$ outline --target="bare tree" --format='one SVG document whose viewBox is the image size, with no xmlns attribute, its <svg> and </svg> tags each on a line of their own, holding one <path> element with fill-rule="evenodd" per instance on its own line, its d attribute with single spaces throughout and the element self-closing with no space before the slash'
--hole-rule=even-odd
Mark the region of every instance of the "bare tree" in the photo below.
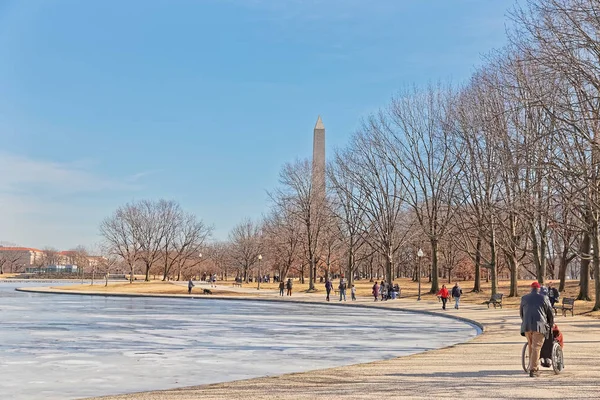
<svg viewBox="0 0 600 400">
<path fill-rule="evenodd" d="M 23 253 L 12 248 L 4 248 L 0 245 L 0 274 L 4 274 L 7 267 L 9 268 L 11 273 L 12 273 L 19 262 L 23 257 Z"/>
<path fill-rule="evenodd" d="M 581 243 L 582 267 L 579 299 L 588 299 L 589 276 L 588 271 L 590 257 L 594 264 L 596 303 L 593 309 L 600 310 L 600 234 L 599 230 L 600 210 L 600 122 L 600 66 L 597 61 L 600 57 L 600 21 L 598 17 L 600 6 L 596 0 L 530 0 L 527 9 L 517 9 L 514 14 L 517 26 L 514 42 L 529 57 L 544 67 L 545 79 L 553 79 L 562 83 L 558 107 L 550 108 L 543 101 L 540 105 L 565 127 L 572 141 L 583 145 L 582 151 L 584 163 L 578 168 L 568 169 L 564 171 L 586 182 L 584 189 L 585 196 L 584 221 L 587 231 Z"/>
<path fill-rule="evenodd" d="M 364 218 L 365 241 L 384 258 L 384 268 L 387 281 L 392 282 L 394 267 L 394 255 L 397 249 L 410 238 L 412 226 L 405 209 L 403 209 L 406 193 L 399 176 L 389 161 L 388 157 L 380 143 L 376 142 L 377 138 L 376 134 L 381 128 L 381 122 L 374 117 L 364 124 L 361 131 L 355 134 L 347 150 L 336 154 L 335 163 L 338 175 L 343 174 L 346 181 L 345 189 L 341 184 L 337 185 L 336 190 L 342 190 L 347 198 Z M 400 232 L 401 225 L 406 228 Z"/>
<path fill-rule="evenodd" d="M 339 220 L 338 226 L 345 250 L 347 258 L 346 265 L 346 273 L 349 286 L 353 283 L 355 273 L 357 266 L 357 256 L 360 252 L 361 248 L 366 244 L 365 236 L 366 232 L 365 209 L 363 205 L 362 192 L 359 186 L 352 178 L 351 172 L 345 165 L 344 157 L 343 153 L 338 153 L 332 164 L 328 170 L 333 194 L 332 197 L 332 209 L 333 213 Z"/>
<path fill-rule="evenodd" d="M 290 208 L 293 205 L 288 203 L 283 199 L 275 201 L 273 210 L 265 220 L 264 225 L 265 239 L 264 237 L 265 250 L 269 255 L 268 259 L 272 261 L 275 267 L 278 267 L 279 279 L 285 279 L 290 270 L 295 264 L 299 263 L 302 256 L 300 243 L 302 232 L 302 225 Z"/>
<path fill-rule="evenodd" d="M 249 273 L 254 265 L 258 262 L 258 257 L 261 253 L 262 249 L 261 236 L 261 227 L 250 219 L 246 219 L 233 228 L 229 235 L 230 246 L 230 256 L 232 260 L 242 272 L 244 281 L 247 283 L 249 282 Z"/>
<path fill-rule="evenodd" d="M 398 175 L 404 187 L 404 200 L 412 209 L 423 232 L 427 237 L 431 245 L 432 279 L 431 293 L 437 292 L 439 288 L 438 275 L 438 243 L 448 228 L 455 209 L 454 204 L 457 198 L 459 161 L 453 155 L 453 132 L 448 128 L 447 111 L 453 100 L 453 94 L 448 88 L 438 87 L 429 87 L 426 91 L 414 90 L 404 92 L 393 101 L 385 119 L 381 118 L 376 132 L 381 153 L 385 154 L 388 162 Z"/>
<path fill-rule="evenodd" d="M 208 227 L 193 214 L 184 212 L 180 207 L 176 206 L 171 210 L 162 244 L 163 274 L 163 281 L 167 279 L 174 265 L 178 267 L 177 280 L 181 280 L 181 270 L 185 264 L 189 264 L 191 260 L 201 261 L 199 255 L 201 250 L 204 246 L 212 231 L 212 227 Z"/>
<path fill-rule="evenodd" d="M 321 186 L 312 179 L 313 167 L 308 160 L 300 160 L 284 165 L 280 173 L 280 186 L 271 194 L 271 198 L 282 207 L 286 207 L 289 211 L 300 223 L 302 227 L 302 241 L 309 267 L 309 291 L 315 290 L 316 268 L 320 258 L 319 252 L 324 226 L 328 216 L 327 200 Z"/>
<path fill-rule="evenodd" d="M 134 203 L 120 207 L 109 217 L 102 221 L 100 228 L 100 232 L 106 242 L 106 247 L 109 252 L 108 254 L 116 255 L 122 258 L 130 269 L 130 283 L 134 281 L 135 264 L 140 258 L 141 246 L 138 240 L 137 229 L 140 223 L 140 211 L 138 205 Z"/>
</svg>

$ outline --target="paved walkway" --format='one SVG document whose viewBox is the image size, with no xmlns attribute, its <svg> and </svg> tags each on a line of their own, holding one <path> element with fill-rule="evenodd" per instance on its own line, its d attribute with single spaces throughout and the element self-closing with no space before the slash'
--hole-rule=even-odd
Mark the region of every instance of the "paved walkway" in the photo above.
<svg viewBox="0 0 600 400">
<path fill-rule="evenodd" d="M 477 305 L 463 305 L 460 310 L 450 309 L 443 313 L 438 302 L 417 302 L 413 300 L 400 300 L 374 303 L 368 299 L 360 299 L 355 304 L 448 314 L 477 321 L 485 328 L 485 332 L 473 340 L 447 348 L 390 360 L 308 372 L 172 390 L 104 397 L 100 399 L 121 400 L 264 399 L 338 399 L 409 398 L 466 398 L 470 399 L 513 398 L 598 398 L 600 393 L 600 321 L 583 317 L 557 317 L 557 323 L 565 335 L 565 371 L 555 376 L 551 369 L 542 369 L 541 378 L 531 378 L 521 370 L 521 351 L 524 341 L 519 332 L 520 321 L 516 309 L 495 309 Z M 321 298 L 310 295 L 296 295 L 291 300 L 323 302 Z M 275 297 L 270 293 L 265 293 L 265 299 Z M 439 334 L 444 334 L 442 327 Z M 236 300 L 244 298 L 236 296 Z"/>
</svg>

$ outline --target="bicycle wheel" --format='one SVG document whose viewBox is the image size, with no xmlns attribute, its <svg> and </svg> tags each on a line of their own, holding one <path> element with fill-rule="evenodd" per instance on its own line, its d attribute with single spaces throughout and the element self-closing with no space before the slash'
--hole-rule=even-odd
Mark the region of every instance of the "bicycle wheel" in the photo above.
<svg viewBox="0 0 600 400">
<path fill-rule="evenodd" d="M 564 368 L 564 361 L 562 348 L 560 346 L 556 341 L 553 346 L 552 353 L 552 366 L 555 374 L 559 374 Z"/>
<path fill-rule="evenodd" d="M 523 370 L 527 373 L 529 373 L 529 351 L 528 347 L 529 347 L 528 343 L 525 343 L 522 350 L 522 366 Z"/>
</svg>

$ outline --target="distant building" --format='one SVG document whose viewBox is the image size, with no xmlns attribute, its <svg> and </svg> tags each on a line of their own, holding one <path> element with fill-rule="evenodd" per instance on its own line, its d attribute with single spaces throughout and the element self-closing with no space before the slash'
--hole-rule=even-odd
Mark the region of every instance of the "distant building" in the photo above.
<svg viewBox="0 0 600 400">
<path fill-rule="evenodd" d="M 44 267 L 34 267 L 26 268 L 25 272 L 30 273 L 74 273 L 78 272 L 78 266 L 74 265 L 51 265 Z"/>
<path fill-rule="evenodd" d="M 102 257 L 98 256 L 90 256 L 74 251 L 65 251 L 57 252 L 49 250 L 45 251 L 33 248 L 19 247 L 8 247 L 0 246 L 0 266 L 3 271 L 35 273 L 72 273 L 79 272 L 81 267 L 85 271 L 99 265 L 102 261 Z"/>
<path fill-rule="evenodd" d="M 0 262 L 3 262 L 4 266 L 4 270 L 10 270 L 16 272 L 20 272 L 25 271 L 26 268 L 37 266 L 43 261 L 44 254 L 41 250 L 33 248 L 17 247 L 8 247 L 0 246 Z"/>
</svg>

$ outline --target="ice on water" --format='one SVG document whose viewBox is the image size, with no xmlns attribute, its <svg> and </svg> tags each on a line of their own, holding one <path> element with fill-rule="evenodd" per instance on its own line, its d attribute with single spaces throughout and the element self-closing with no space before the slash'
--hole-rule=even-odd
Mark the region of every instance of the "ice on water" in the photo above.
<svg viewBox="0 0 600 400">
<path fill-rule="evenodd" d="M 242 379 L 360 363 L 406 355 L 460 342 L 479 333 L 475 327 L 451 319 L 395 311 L 318 305 L 201 299 L 113 298 L 86 296 L 15 293 L 14 288 L 23 284 L 0 283 L 0 392 L 3 398 L 18 399 L 64 399 L 162 389 Z"/>
</svg>

